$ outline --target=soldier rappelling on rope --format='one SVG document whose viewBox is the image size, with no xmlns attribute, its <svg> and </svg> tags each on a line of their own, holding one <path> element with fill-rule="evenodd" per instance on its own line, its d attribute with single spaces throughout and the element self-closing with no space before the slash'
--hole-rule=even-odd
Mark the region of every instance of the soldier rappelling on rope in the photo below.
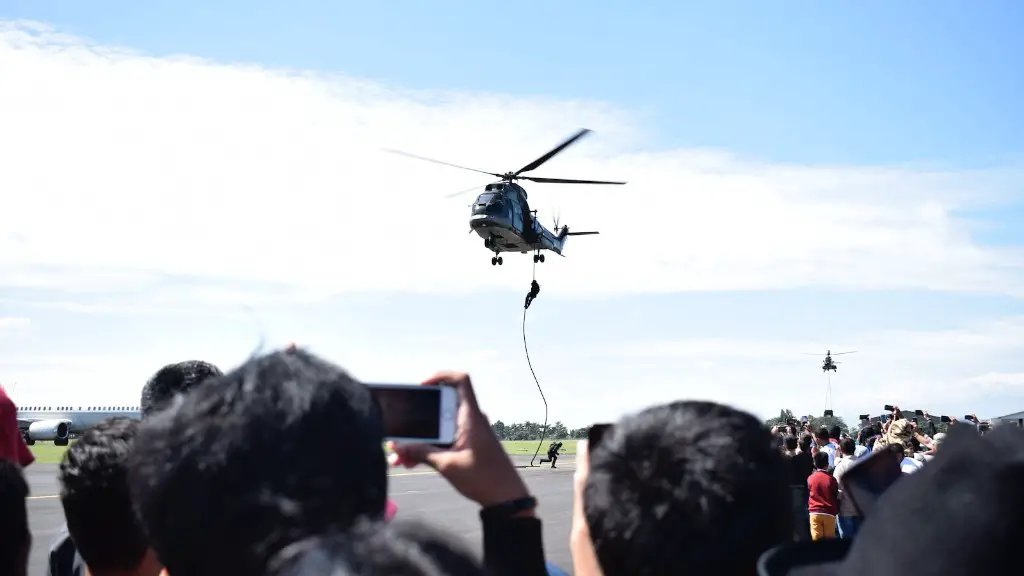
<svg viewBox="0 0 1024 576">
<path fill-rule="evenodd" d="M 526 296 L 524 308 L 528 309 L 532 303 L 532 301 L 538 296 L 540 289 L 540 285 L 535 279 L 531 281 L 531 286 L 530 290 Z"/>
</svg>

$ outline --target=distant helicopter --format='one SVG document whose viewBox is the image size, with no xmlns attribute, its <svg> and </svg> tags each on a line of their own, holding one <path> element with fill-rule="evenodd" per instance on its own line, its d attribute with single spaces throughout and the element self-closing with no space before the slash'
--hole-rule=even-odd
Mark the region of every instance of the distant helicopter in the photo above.
<svg viewBox="0 0 1024 576">
<path fill-rule="evenodd" d="M 833 373 L 837 371 L 839 362 L 833 361 L 832 356 L 833 356 L 830 350 L 828 350 L 822 364 L 822 370 L 827 373 L 830 369 Z M 837 352 L 835 355 L 841 355 L 855 353 L 858 351 Z M 818 353 L 804 353 L 807 355 L 818 355 Z"/>
<path fill-rule="evenodd" d="M 489 175 L 500 178 L 499 182 L 487 184 L 471 206 L 470 233 L 475 231 L 484 241 L 484 246 L 495 254 L 491 259 L 491 265 L 503 265 L 502 252 L 534 252 L 534 263 L 545 261 L 544 250 L 561 255 L 568 237 L 599 234 L 595 231 L 570 232 L 568 225 L 560 227 L 556 218 L 553 230 L 548 230 L 538 221 L 535 210 L 531 211 L 528 203 L 526 190 L 514 181 L 525 180 L 541 183 L 573 184 L 623 185 L 627 182 L 534 177 L 521 175 L 539 167 L 592 131 L 588 129 L 583 129 L 548 152 L 515 172 L 493 173 L 394 150 L 386 151 L 417 159 Z M 466 190 L 449 196 L 454 197 L 470 191 Z"/>
</svg>

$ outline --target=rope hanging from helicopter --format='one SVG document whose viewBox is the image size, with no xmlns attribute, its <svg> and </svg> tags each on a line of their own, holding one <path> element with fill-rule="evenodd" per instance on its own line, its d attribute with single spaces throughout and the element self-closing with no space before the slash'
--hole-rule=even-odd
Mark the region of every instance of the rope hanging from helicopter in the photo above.
<svg viewBox="0 0 1024 576">
<path fill-rule="evenodd" d="M 544 420 L 541 437 L 534 455 L 531 459 L 530 466 L 532 467 L 546 439 L 549 411 L 548 404 L 541 385 L 533 367 L 529 352 L 526 328 L 527 311 L 532 303 L 539 293 L 539 285 L 536 281 L 536 271 L 537 261 L 535 260 L 533 264 L 533 271 L 530 291 L 528 293 L 524 305 L 522 324 L 522 335 L 525 354 L 529 369 L 541 397 L 544 407 Z"/>
</svg>

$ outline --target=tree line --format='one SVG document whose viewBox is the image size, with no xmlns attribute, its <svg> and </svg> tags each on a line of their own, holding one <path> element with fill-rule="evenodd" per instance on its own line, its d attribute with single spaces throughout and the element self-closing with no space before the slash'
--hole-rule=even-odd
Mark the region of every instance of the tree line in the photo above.
<svg viewBox="0 0 1024 576">
<path fill-rule="evenodd" d="M 498 439 L 511 441 L 528 440 L 539 440 L 543 437 L 550 439 L 586 439 L 589 427 L 569 429 L 560 421 L 548 425 L 545 433 L 543 423 L 531 422 L 511 423 L 507 424 L 499 420 L 492 423 L 491 427 Z"/>
<path fill-rule="evenodd" d="M 843 434 L 851 434 L 851 429 L 841 416 L 807 416 L 807 420 L 813 430 L 817 430 L 822 427 L 824 427 L 830 430 L 834 426 L 838 426 Z M 784 426 L 788 423 L 795 421 L 800 422 L 802 417 L 795 416 L 791 410 L 787 409 L 783 409 L 778 416 L 766 420 L 764 424 L 768 427 L 779 426 Z"/>
<path fill-rule="evenodd" d="M 539 440 L 543 437 L 550 439 L 586 439 L 589 427 L 569 429 L 560 421 L 550 424 L 545 435 L 543 423 L 527 421 L 519 423 L 511 423 L 507 424 L 499 420 L 491 425 L 492 429 L 497 437 L 501 440 L 515 441 L 520 440 Z M 850 427 L 841 416 L 808 416 L 808 421 L 814 431 L 823 426 L 831 430 L 832 426 L 838 426 L 843 433 L 855 436 L 857 429 Z M 793 421 L 799 422 L 801 418 L 788 409 L 782 409 L 778 416 L 765 420 L 764 424 L 768 427 L 781 426 Z M 937 423 L 938 431 L 945 431 L 946 425 L 942 423 Z"/>
</svg>

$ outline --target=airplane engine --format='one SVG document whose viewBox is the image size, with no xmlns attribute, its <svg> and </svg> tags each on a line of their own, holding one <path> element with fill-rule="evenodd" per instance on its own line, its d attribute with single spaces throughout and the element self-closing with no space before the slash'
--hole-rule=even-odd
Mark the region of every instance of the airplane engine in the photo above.
<svg viewBox="0 0 1024 576">
<path fill-rule="evenodd" d="M 34 441 L 53 441 L 56 443 L 66 444 L 69 436 L 72 422 L 69 420 L 47 420 L 30 423 L 27 436 Z"/>
</svg>

